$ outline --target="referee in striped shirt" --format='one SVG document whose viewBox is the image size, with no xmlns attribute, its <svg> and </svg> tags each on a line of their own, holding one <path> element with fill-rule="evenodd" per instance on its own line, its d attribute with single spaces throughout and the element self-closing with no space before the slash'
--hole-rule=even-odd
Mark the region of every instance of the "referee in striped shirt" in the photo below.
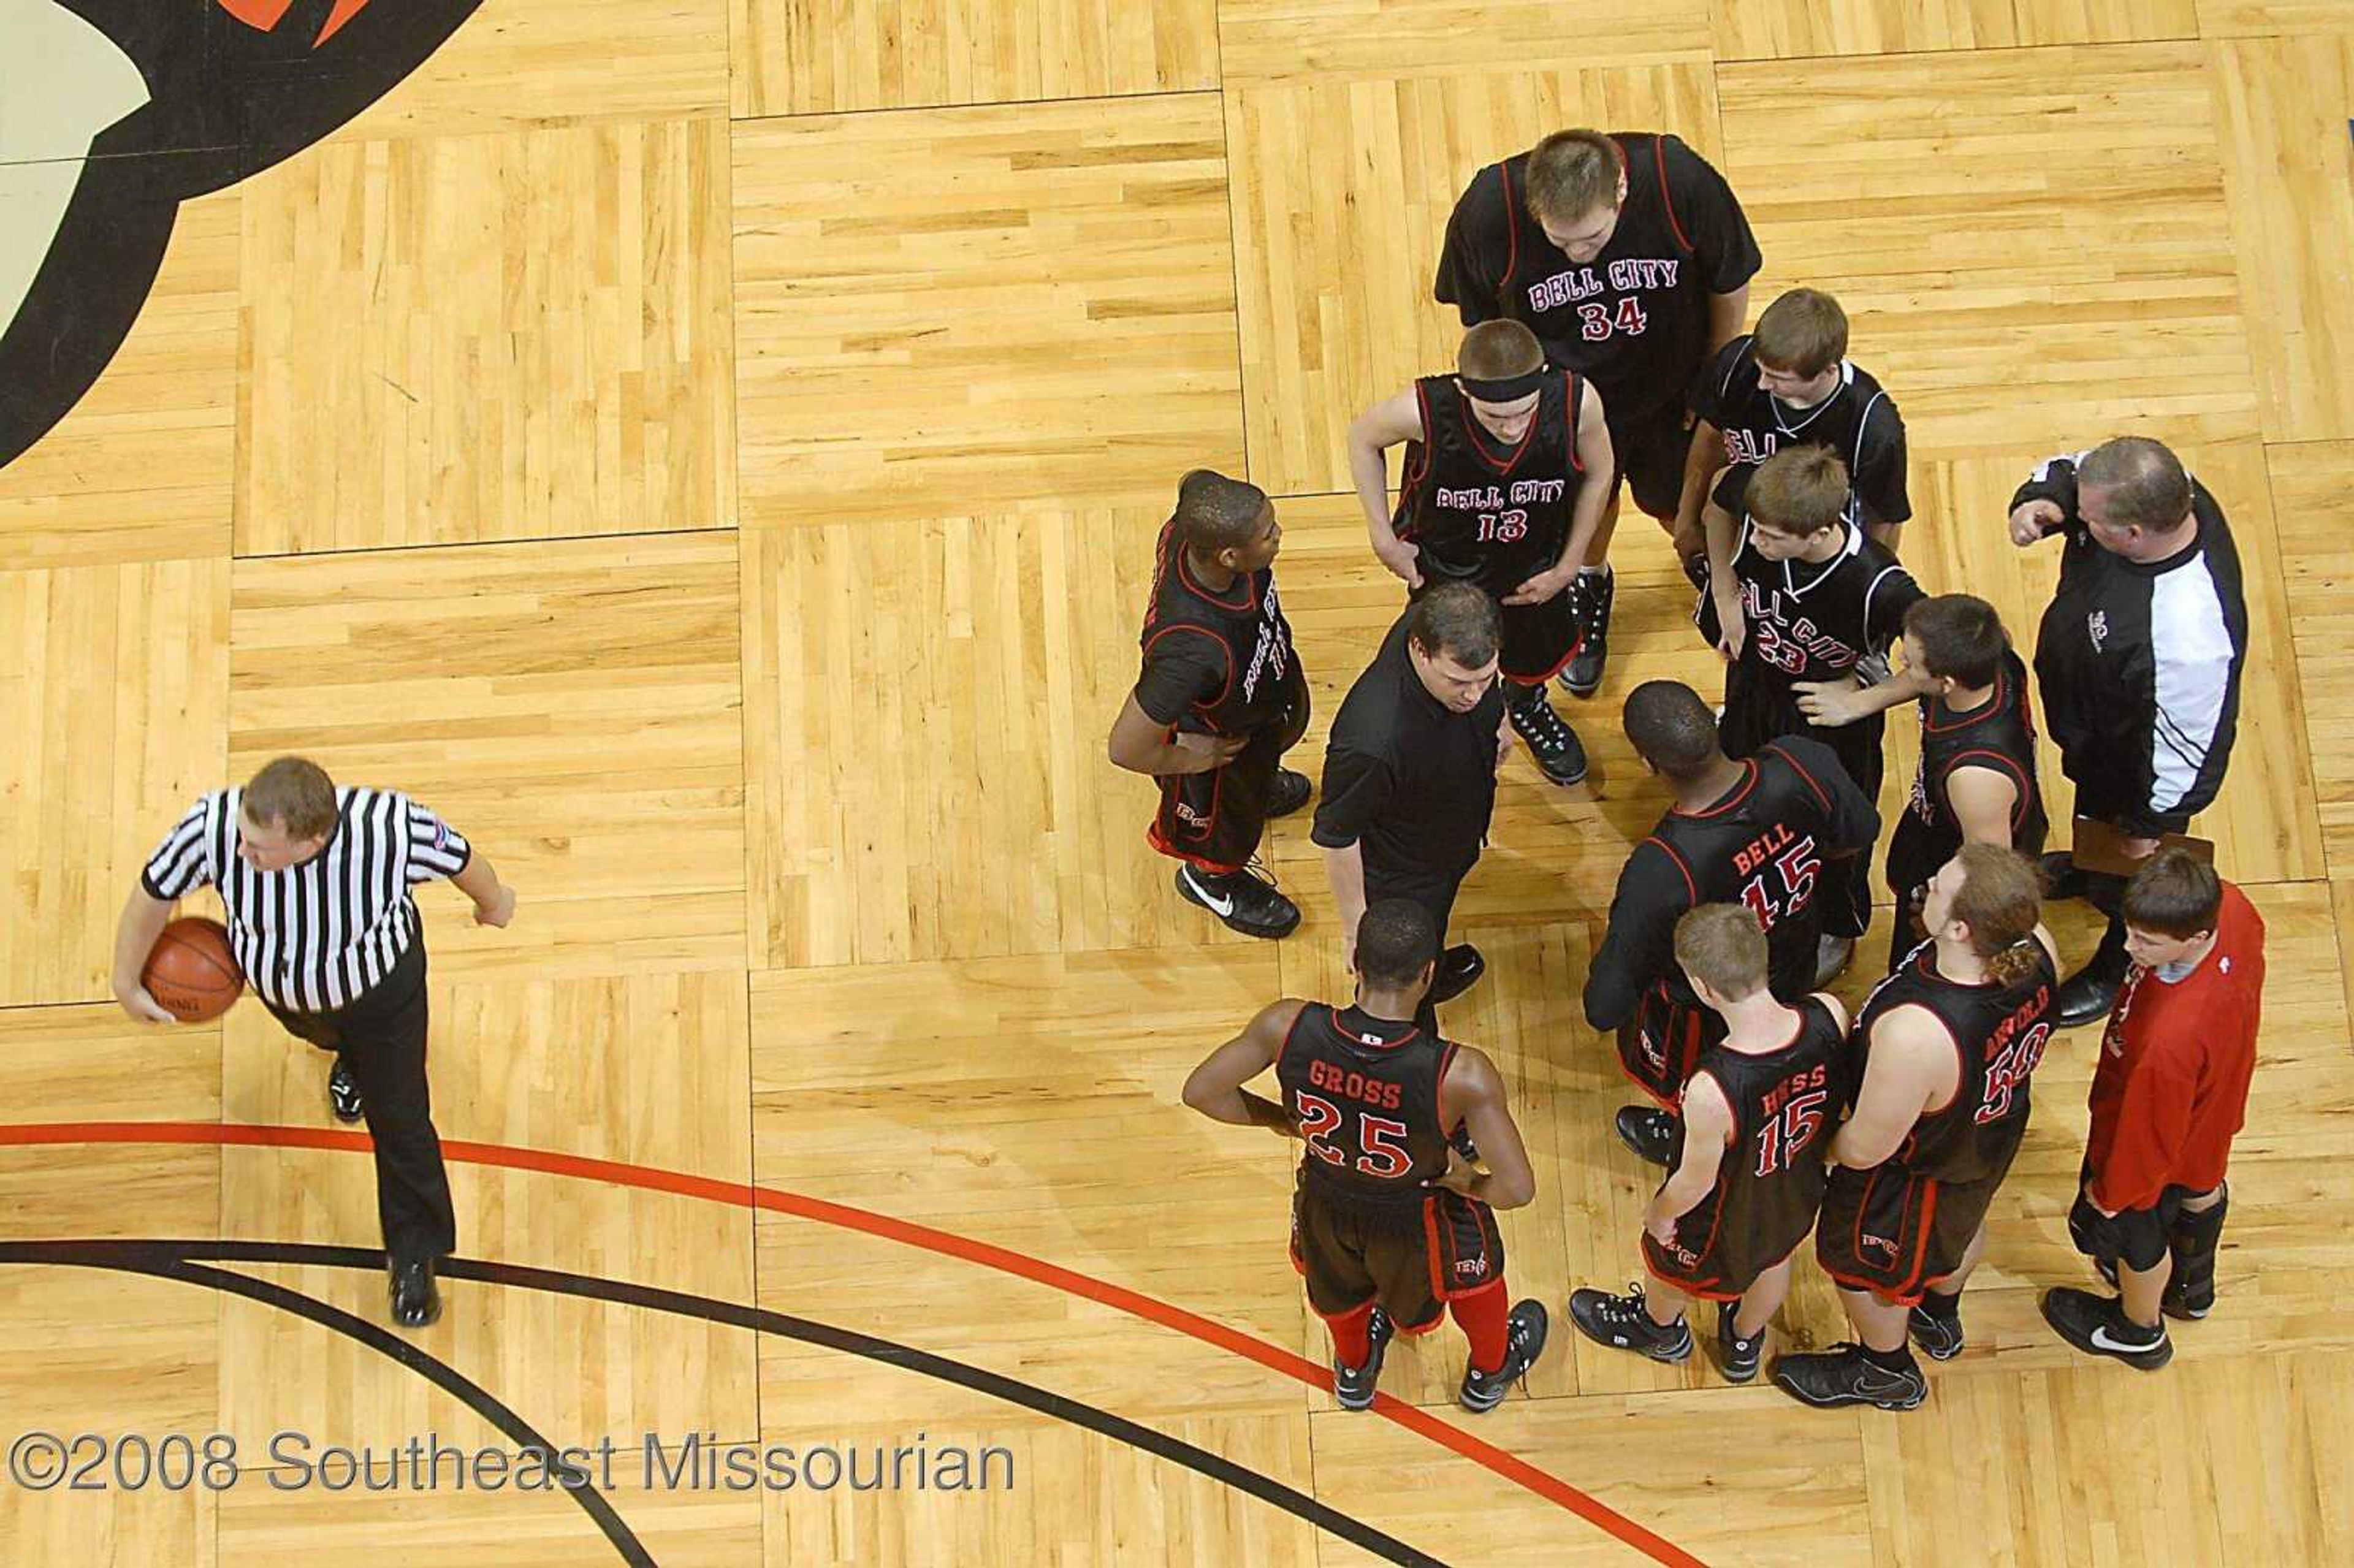
<svg viewBox="0 0 2354 1568">
<path fill-rule="evenodd" d="M 461 836 L 429 810 L 391 790 L 337 787 L 316 763 L 289 757 L 270 762 L 243 788 L 208 793 L 186 814 L 149 860 L 119 922 L 112 985 L 124 1011 L 143 1022 L 174 1022 L 141 984 L 144 963 L 178 899 L 207 885 L 216 887 L 224 904 L 231 948 L 249 983 L 290 1033 L 336 1055 L 329 1081 L 329 1105 L 341 1122 L 366 1120 L 374 1144 L 380 1222 L 389 1270 L 392 1317 L 405 1327 L 427 1327 L 440 1314 L 434 1265 L 455 1247 L 455 1220 L 427 1083 L 427 963 L 421 920 L 409 891 L 419 883 L 445 876 L 474 901 L 476 923 L 504 927 L 513 916 L 516 895 Z"/>
</svg>

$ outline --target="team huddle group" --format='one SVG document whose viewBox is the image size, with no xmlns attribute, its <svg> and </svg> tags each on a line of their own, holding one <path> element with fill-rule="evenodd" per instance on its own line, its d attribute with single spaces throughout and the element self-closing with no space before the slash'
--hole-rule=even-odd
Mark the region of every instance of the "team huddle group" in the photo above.
<svg viewBox="0 0 2354 1568">
<path fill-rule="evenodd" d="M 1175 860 L 1178 894 L 1246 935 L 1280 939 L 1301 916 L 1255 862 L 1266 821 L 1317 800 L 1314 820 L 1357 987 L 1352 1005 L 1279 1000 L 1195 1069 L 1184 1099 L 1214 1118 L 1302 1139 L 1290 1250 L 1333 1342 L 1334 1393 L 1351 1409 L 1371 1404 L 1387 1341 L 1453 1317 L 1470 1342 L 1461 1404 L 1490 1410 L 1542 1354 L 1550 1316 L 1538 1300 L 1511 1301 L 1495 1210 L 1530 1202 L 1536 1182 L 1493 1063 L 1439 1034 L 1436 1009 L 1478 983 L 1485 959 L 1447 934 L 1457 891 L 1479 857 L 1514 735 L 1553 783 L 1584 779 L 1585 750 L 1545 689 L 1587 697 L 1603 684 L 1614 591 L 1606 556 L 1622 488 L 1669 531 L 1695 589 L 1695 627 L 1727 662 L 1721 707 L 1673 680 L 1636 684 L 1622 711 L 1627 740 L 1675 801 L 1627 859 L 1582 1001 L 1646 1099 L 1617 1113 L 1618 1137 L 1667 1174 L 1643 1217 L 1644 1279 L 1626 1294 L 1575 1289 L 1567 1310 L 1587 1338 L 1668 1362 L 1691 1355 L 1691 1302 L 1716 1302 L 1716 1359 L 1729 1380 L 1754 1379 L 1806 1236 L 1840 1291 L 1855 1341 L 1773 1361 L 1772 1379 L 1808 1404 L 1912 1409 L 1928 1392 L 1914 1347 L 1942 1361 L 1963 1349 L 1960 1296 L 2029 1118 L 2030 1081 L 2053 1031 L 2105 1020 L 2072 1237 L 2115 1292 L 2052 1288 L 2042 1314 L 2076 1348 L 2154 1371 L 2173 1353 L 2165 1322 L 2211 1309 L 2231 1142 L 2245 1114 L 2264 972 L 2262 920 L 2184 831 L 2223 782 L 2248 636 L 2236 553 L 2216 502 L 2159 442 L 2126 437 L 2041 464 L 2012 498 L 2010 542 L 2062 539 L 2059 585 L 2037 635 L 2033 683 L 2076 798 L 2075 853 L 2046 855 L 2029 673 L 1993 606 L 1966 594 L 1926 595 L 1895 555 L 1908 516 L 1903 427 L 1890 396 L 1847 360 L 1848 321 L 1828 294 L 1793 289 L 1740 333 L 1760 256 L 1738 202 L 1717 172 L 1671 135 L 1564 131 L 1474 176 L 1450 218 L 1435 291 L 1467 323 L 1455 374 L 1425 376 L 1355 420 L 1349 453 L 1374 555 L 1405 586 L 1406 607 L 1333 716 L 1320 787 L 1280 762 L 1308 726 L 1309 693 L 1273 584 L 1282 529 L 1263 491 L 1206 470 L 1186 474 L 1161 542 L 1138 682 L 1110 731 L 1110 759 L 1160 784 L 1150 842 Z M 1887 972 L 1851 1022 L 1826 986 L 1870 929 L 1885 711 L 1909 701 L 1920 712 L 1921 762 L 1884 865 L 1894 906 Z M 2109 916 L 2098 948 L 2068 980 L 2041 912 L 2046 896 L 2084 898 Z M 1244 1087 L 1273 1066 L 1280 1104 Z M 1394 507 L 1385 453 L 1406 446 Z"/>
</svg>

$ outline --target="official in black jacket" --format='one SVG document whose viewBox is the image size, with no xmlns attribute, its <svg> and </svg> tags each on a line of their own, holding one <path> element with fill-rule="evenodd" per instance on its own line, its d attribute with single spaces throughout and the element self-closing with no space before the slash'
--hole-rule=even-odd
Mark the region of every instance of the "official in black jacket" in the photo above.
<svg viewBox="0 0 2354 1568">
<path fill-rule="evenodd" d="M 2238 556 L 2221 509 L 2169 450 L 2152 440 L 2117 437 L 2087 452 L 2048 459 L 2016 493 L 2010 512 L 2009 536 L 2021 547 L 2055 533 L 2065 540 L 2058 588 L 2042 620 L 2035 662 L 2048 728 L 2077 791 L 2076 813 L 2116 827 L 2130 852 L 2145 857 L 2213 800 L 2222 783 L 2234 735 L 2249 630 Z M 2078 872 L 2062 857 L 2052 857 L 2060 891 L 2086 897 L 2109 913 L 2110 926 L 2095 956 L 2060 991 L 2056 1021 L 2065 1028 L 2105 1016 L 2128 966 L 2118 905 L 2123 879 Z"/>
</svg>

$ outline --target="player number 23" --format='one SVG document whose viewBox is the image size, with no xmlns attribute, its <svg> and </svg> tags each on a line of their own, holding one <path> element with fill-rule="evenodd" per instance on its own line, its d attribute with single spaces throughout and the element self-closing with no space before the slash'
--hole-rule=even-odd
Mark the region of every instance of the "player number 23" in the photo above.
<svg viewBox="0 0 2354 1568">
<path fill-rule="evenodd" d="M 1363 1150 L 1353 1162 L 1358 1171 L 1378 1178 L 1401 1178 L 1411 1167 L 1411 1158 L 1404 1143 L 1408 1132 L 1405 1123 L 1358 1112 L 1358 1142 Z M 1347 1165 L 1347 1153 L 1325 1141 L 1341 1125 L 1343 1113 L 1331 1102 L 1312 1094 L 1298 1093 L 1300 1136 L 1315 1156 L 1331 1166 Z"/>
</svg>

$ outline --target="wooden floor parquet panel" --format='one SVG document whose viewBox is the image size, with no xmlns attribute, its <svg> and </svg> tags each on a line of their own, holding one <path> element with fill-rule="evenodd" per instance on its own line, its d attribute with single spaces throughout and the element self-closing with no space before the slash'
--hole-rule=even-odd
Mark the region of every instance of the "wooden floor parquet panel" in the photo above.
<svg viewBox="0 0 2354 1568">
<path fill-rule="evenodd" d="M 217 786 L 223 764 L 228 666 L 228 567 L 217 555 L 213 558 L 70 567 L 0 574 L 0 623 L 10 630 L 0 653 L 0 708 L 11 735 L 0 756 L 0 860 L 14 896 L 8 918 L 0 922 L 0 1006 L 109 999 L 114 921 L 146 858 L 196 793 Z"/>
<path fill-rule="evenodd" d="M 2198 36 L 2203 5 L 2190 0 L 1712 0 L 1716 57 L 1725 61 L 1838 56 L 1881 56 L 1918 51 L 1950 51 L 2189 38 Z"/>
<path fill-rule="evenodd" d="M 490 136 L 339 143 L 317 149 L 254 180 L 244 196 L 244 298 L 237 551 L 245 556 L 729 526 L 736 521 L 726 125 L 712 119 L 590 126 Z"/>
<path fill-rule="evenodd" d="M 334 134 L 339 142 L 471 134 L 590 122 L 665 120 L 689 116 L 723 117 L 728 110 L 731 61 L 728 0 L 667 0 L 583 5 L 566 0 L 486 0 L 480 9 L 408 77 Z"/>
<path fill-rule="evenodd" d="M 781 525 L 1144 498 L 1163 505 L 1173 476 L 1197 465 L 1237 471 L 1242 436 L 1234 348 L 1235 276 L 1225 214 L 1225 158 L 1215 98 L 1192 94 L 1105 101 L 769 121 L 739 128 L 734 137 L 738 395 L 745 522 Z"/>
<path fill-rule="evenodd" d="M 2354 566 L 2347 552 L 2348 529 L 2354 528 L 2354 441 L 2280 446 L 2267 449 L 2266 461 L 2279 527 L 2286 622 L 2292 631 L 2306 706 L 2312 769 L 2310 783 L 2327 847 L 2330 875 L 2354 876 L 2354 735 L 2342 720 L 2354 707 L 2354 663 L 2345 657 L 2349 637 L 2354 637 Z"/>
<path fill-rule="evenodd" d="M 1718 69 L 1729 177 L 1755 225 L 1766 264 L 1752 288 L 1758 303 L 1801 281 L 1834 293 L 1853 319 L 1855 352 L 1902 406 L 1915 460 L 2022 447 L 2073 450 L 2115 428 L 2191 445 L 2259 434 L 2241 284 L 2230 254 L 2214 241 L 2232 226 L 2205 51 L 2195 43 L 1728 65 Z"/>
<path fill-rule="evenodd" d="M 2354 158 L 2345 130 L 2354 122 L 2354 27 L 2338 35 L 2235 39 L 2211 46 L 2212 65 L 2232 219 L 2266 440 L 2284 442 L 2354 438 L 2354 378 L 2346 370 L 2354 340 Z"/>
<path fill-rule="evenodd" d="M 105 1002 L 114 916 L 139 863 L 189 800 L 289 752 L 440 810 L 519 891 L 513 927 L 479 928 L 447 886 L 420 891 L 433 949 L 433 1085 L 466 1255 L 798 1317 L 795 1334 L 445 1276 L 445 1317 L 413 1340 L 563 1444 L 616 1441 L 615 1508 L 663 1563 L 1341 1563 L 1377 1559 L 1239 1484 L 1255 1473 L 1454 1563 L 1634 1562 L 1641 1553 L 1479 1448 L 1341 1410 L 1285 1359 L 1331 1353 L 1285 1255 L 1296 1147 L 1185 1109 L 1185 1073 L 1270 999 L 1351 994 L 1311 810 L 1269 825 L 1263 858 L 1306 918 L 1279 946 L 1246 941 L 1181 899 L 1144 836 L 1154 789 L 1106 759 L 1177 476 L 1210 465 L 1267 485 L 1287 530 L 1277 575 L 1315 708 L 1292 765 L 1317 778 L 1333 713 L 1404 601 L 1366 546 L 1342 437 L 1364 405 L 1454 358 L 1460 326 L 1428 293 L 1444 220 L 1471 172 L 1565 124 L 1676 130 L 1731 175 L 1766 250 L 1753 305 L 1799 281 L 1831 290 L 1911 427 L 1909 564 L 1925 587 L 1987 597 L 2029 649 L 2058 559 L 2004 539 L 2008 495 L 2036 459 L 2129 430 L 2173 442 L 2232 516 L 2254 627 L 2238 746 L 2221 801 L 2196 822 L 2269 922 L 2264 1028 L 2211 1318 L 2173 1326 L 2176 1363 L 2154 1378 L 2077 1356 L 2040 1319 L 2041 1291 L 2094 1278 L 2067 1239 L 2098 1033 L 2056 1036 L 1965 1308 L 1969 1343 L 1912 1415 L 1828 1412 L 1580 1340 L 1563 1296 L 1637 1274 L 1638 1218 L 1657 1181 L 1610 1126 L 1632 1093 L 1579 1001 L 1620 863 L 1668 802 L 1619 731 L 1635 683 L 1722 681 L 1661 535 L 1627 517 L 1608 676 L 1592 699 L 1552 698 L 1591 752 L 1589 781 L 1564 791 L 1514 754 L 1453 927 L 1490 965 L 1442 1025 L 1497 1061 L 1539 1177 L 1536 1201 L 1501 1216 L 1511 1289 L 1553 1309 L 1552 1343 L 1499 1412 L 1462 1414 L 1459 1331 L 1392 1345 L 1382 1390 L 1712 1563 L 2332 1563 L 2354 1559 L 2343 1295 L 2354 1273 L 2354 749 L 2337 716 L 2354 706 L 2354 382 L 2350 5 L 2234 0 L 488 0 L 443 48 L 318 146 L 186 207 L 131 336 L 80 407 L 0 476 L 0 874 L 14 894 L 0 937 L 0 1241 L 196 1237 L 364 1248 L 378 1234 L 366 1154 L 326 1141 L 325 1063 L 247 1000 L 217 1025 L 151 1031 Z M 47 1431 L 489 1445 L 498 1431 L 395 1359 L 299 1315 L 186 1283 L 42 1263 L 0 1265 L 0 1436 Z M 284 1491 L 256 1476 L 225 1494 L 0 1490 L 10 1563 L 281 1563 L 341 1555 L 558 1564 L 613 1555 L 589 1517 L 561 1494 Z M 988 1492 L 647 1487 L 645 1434 L 793 1446 L 1004 1446 L 1017 1478 Z M 288 1255 L 232 1270 L 382 1324 L 383 1274 Z M 1817 1349 L 1849 1333 L 1808 1247 L 1771 1348 Z M 186 103 L 211 60 L 150 74 L 168 137 L 228 137 L 238 102 Z M 1074 1400 L 1239 1466 L 1218 1478 L 1074 1422 Z M 305 0 L 275 67 L 324 91 L 342 55 L 292 48 L 330 6 Z M 2058 902 L 2046 910 L 2067 959 L 2092 950 L 2100 917 Z M 1892 821 L 1916 747 L 1900 710 L 1881 806 Z M 1833 988 L 1853 1006 L 1876 979 L 1884 928 Z M 853 1352 L 833 1329 L 963 1364 Z M 2064 829 L 2070 790 L 2047 751 L 2042 781 Z M 378 0 L 354 28 L 412 25 Z"/>
<path fill-rule="evenodd" d="M 458 895 L 438 886 L 421 893 L 440 971 L 534 976 L 744 967 L 744 787 L 735 535 L 706 533 L 451 550 L 419 550 L 239 562 L 234 586 L 228 775 L 240 779 L 278 754 L 307 754 L 341 779 L 403 789 L 444 814 L 518 888 L 524 913 L 504 932 L 471 925 Z"/>
<path fill-rule="evenodd" d="M 146 305 L 106 370 L 63 420 L 23 455 L 0 469 L 0 570 L 122 561 L 181 559 L 224 555 L 228 547 L 240 391 L 240 194 L 231 191 L 183 205 Z M 1 206 L 0 221 L 20 221 Z"/>
<path fill-rule="evenodd" d="M 1434 303 L 1430 292 L 1446 222 L 1457 198 L 1476 171 L 1565 125 L 1671 129 L 1713 161 L 1720 153 L 1715 82 L 1704 64 L 1653 64 L 1595 69 L 1537 65 L 1516 74 L 1430 74 L 1405 65 L 1386 78 L 1243 81 L 1225 93 L 1226 137 L 1232 164 L 1234 248 L 1253 263 L 1238 269 L 1242 370 L 1249 429 L 1250 478 L 1276 495 L 1347 491 L 1344 435 L 1356 415 L 1417 376 L 1452 366 L 1463 331 L 1453 309 Z"/>
<path fill-rule="evenodd" d="M 738 118 L 1133 95 L 1214 89 L 1218 85 L 1219 45 L 1216 0 L 729 0 L 737 54 L 733 101 Z"/>
</svg>

